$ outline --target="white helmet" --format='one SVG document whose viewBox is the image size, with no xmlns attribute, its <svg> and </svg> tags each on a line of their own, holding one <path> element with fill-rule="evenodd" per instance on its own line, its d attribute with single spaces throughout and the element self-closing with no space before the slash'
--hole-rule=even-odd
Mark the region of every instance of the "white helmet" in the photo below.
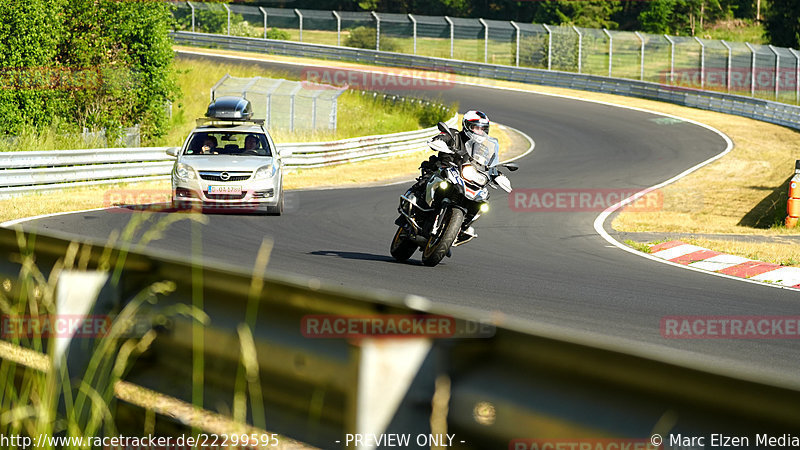
<svg viewBox="0 0 800 450">
<path fill-rule="evenodd" d="M 462 124 L 462 129 L 468 136 L 472 137 L 473 133 L 471 129 L 475 126 L 479 126 L 482 128 L 484 136 L 489 134 L 490 122 L 487 115 L 481 111 L 471 110 L 464 114 Z"/>
</svg>

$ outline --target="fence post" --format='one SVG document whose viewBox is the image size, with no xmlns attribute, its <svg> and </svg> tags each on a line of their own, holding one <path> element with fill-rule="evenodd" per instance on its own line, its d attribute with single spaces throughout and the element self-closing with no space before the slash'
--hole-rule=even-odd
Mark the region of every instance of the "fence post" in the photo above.
<svg viewBox="0 0 800 450">
<path fill-rule="evenodd" d="M 705 44 L 701 41 L 699 37 L 695 36 L 694 39 L 699 43 L 701 47 L 700 60 L 700 74 L 701 80 L 700 88 L 704 90 L 705 74 Z"/>
<path fill-rule="evenodd" d="M 578 29 L 577 27 L 573 25 L 572 27 L 577 34 L 578 36 L 578 73 L 581 74 L 582 72 L 582 34 Z"/>
<path fill-rule="evenodd" d="M 227 15 L 227 35 L 230 36 L 231 32 L 231 13 L 230 8 L 226 5 L 228 4 L 223 3 L 224 8 L 226 9 Z"/>
<path fill-rule="evenodd" d="M 520 29 L 517 24 L 513 21 L 510 21 L 510 23 L 515 29 L 515 47 L 516 49 L 515 64 L 518 68 L 519 65 L 520 55 Z"/>
<path fill-rule="evenodd" d="M 732 57 L 732 48 L 723 40 L 721 40 L 722 45 L 725 46 L 728 51 L 728 54 L 726 66 L 726 83 L 727 93 L 730 93 L 731 89 L 731 79 Z"/>
<path fill-rule="evenodd" d="M 773 45 L 769 45 L 770 50 L 774 53 L 776 59 L 775 62 L 775 100 L 777 101 L 779 96 L 780 64 L 780 56 L 779 54 Z"/>
<path fill-rule="evenodd" d="M 450 59 L 453 59 L 454 55 L 454 24 L 452 20 L 447 16 L 444 16 L 445 21 L 447 21 L 449 25 L 450 29 Z"/>
<path fill-rule="evenodd" d="M 664 34 L 665 39 L 670 43 L 670 84 L 674 85 L 674 70 L 675 50 L 675 42 L 671 38 L 671 37 L 666 34 Z"/>
<path fill-rule="evenodd" d="M 643 36 L 636 30 L 635 34 L 640 41 L 640 81 L 644 81 L 644 76 L 645 54 L 645 41 Z"/>
<path fill-rule="evenodd" d="M 218 82 L 211 87 L 210 92 L 210 100 L 212 103 L 215 99 L 215 93 L 216 89 L 224 83 L 230 76 L 227 72 Z"/>
<path fill-rule="evenodd" d="M 294 131 L 295 111 L 295 103 L 296 95 L 302 87 L 302 85 L 298 83 L 295 87 L 289 94 L 290 98 L 290 102 L 289 125 L 289 131 Z"/>
<path fill-rule="evenodd" d="M 488 25 L 484 20 L 483 18 L 478 18 L 479 21 L 484 28 L 484 63 L 488 63 Z"/>
<path fill-rule="evenodd" d="M 749 42 L 745 42 L 745 45 L 750 49 L 751 53 L 751 97 L 754 97 L 755 87 L 755 78 L 756 56 L 756 51 Z"/>
<path fill-rule="evenodd" d="M 548 62 L 547 69 L 550 70 L 552 69 L 552 31 L 548 25 L 544 24 L 544 27 L 548 33 L 548 53 L 547 51 L 548 58 Z"/>
<path fill-rule="evenodd" d="M 299 42 L 303 42 L 303 16 L 301 12 L 297 9 L 294 9 L 295 14 L 298 16 L 299 24 Z"/>
<path fill-rule="evenodd" d="M 263 16 L 264 37 L 264 39 L 267 39 L 267 14 L 266 10 L 262 7 L 258 7 L 261 12 Z"/>
<path fill-rule="evenodd" d="M 790 53 L 795 57 L 796 61 L 796 103 L 800 103 L 800 53 L 793 49 L 789 48 Z"/>
<path fill-rule="evenodd" d="M 335 11 L 332 11 L 333 16 L 336 18 L 337 24 L 337 46 L 341 46 L 340 38 L 341 36 L 341 18 L 339 14 Z"/>
<path fill-rule="evenodd" d="M 189 1 L 187 1 L 187 3 L 191 9 L 191 20 L 192 32 L 195 32 L 195 8 L 193 4 Z"/>
<path fill-rule="evenodd" d="M 412 23 L 413 45 L 413 54 L 415 54 L 416 56 L 417 50 L 417 22 L 413 15 L 409 13 L 408 15 L 409 21 L 410 19 Z"/>
<path fill-rule="evenodd" d="M 371 11 L 371 15 L 372 15 L 376 22 L 376 51 L 380 51 L 380 19 L 378 15 L 375 11 Z"/>
<path fill-rule="evenodd" d="M 608 68 L 609 66 L 608 73 L 608 77 L 612 77 L 613 52 L 613 37 L 607 28 L 602 29 L 608 38 L 609 42 L 609 53 Z"/>
</svg>

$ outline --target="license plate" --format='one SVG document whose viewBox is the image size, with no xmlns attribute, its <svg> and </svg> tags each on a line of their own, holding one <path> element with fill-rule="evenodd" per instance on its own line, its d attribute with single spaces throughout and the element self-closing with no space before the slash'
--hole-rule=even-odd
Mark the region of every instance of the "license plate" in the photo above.
<svg viewBox="0 0 800 450">
<path fill-rule="evenodd" d="M 242 194 L 242 186 L 217 186 L 211 185 L 208 189 L 208 194 Z"/>
</svg>

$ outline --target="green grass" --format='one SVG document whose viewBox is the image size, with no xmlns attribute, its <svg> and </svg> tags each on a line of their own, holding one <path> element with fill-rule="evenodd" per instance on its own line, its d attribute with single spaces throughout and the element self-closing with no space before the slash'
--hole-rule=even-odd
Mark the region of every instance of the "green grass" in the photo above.
<svg viewBox="0 0 800 450">
<path fill-rule="evenodd" d="M 765 45 L 769 43 L 765 37 L 765 27 L 761 24 L 755 24 L 749 20 L 733 19 L 721 21 L 711 25 L 700 33 L 701 37 L 736 42 L 748 42 L 752 44 L 760 44 Z"/>
<path fill-rule="evenodd" d="M 347 91 L 339 97 L 337 127 L 336 131 L 299 131 L 291 132 L 285 129 L 275 128 L 269 130 L 277 142 L 306 142 L 336 140 L 369 135 L 384 134 L 413 130 L 434 125 L 425 120 L 427 111 L 418 104 L 399 103 L 393 106 L 391 103 L 366 97 L 355 91 Z M 186 136 L 195 127 L 195 119 L 204 115 L 210 98 L 210 88 L 226 74 L 236 77 L 260 77 L 292 79 L 286 72 L 266 71 L 254 64 L 244 63 L 220 63 L 210 60 L 200 60 L 194 59 L 177 59 L 175 63 L 178 75 L 178 82 L 184 97 L 174 105 L 169 133 L 156 145 L 178 146 L 182 144 Z"/>
</svg>

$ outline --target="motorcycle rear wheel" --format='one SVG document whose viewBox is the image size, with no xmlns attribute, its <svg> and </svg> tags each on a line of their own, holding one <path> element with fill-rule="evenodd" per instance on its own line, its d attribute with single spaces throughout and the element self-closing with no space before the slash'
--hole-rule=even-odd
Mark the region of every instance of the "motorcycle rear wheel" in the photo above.
<svg viewBox="0 0 800 450">
<path fill-rule="evenodd" d="M 403 262 L 409 259 L 416 251 L 418 247 L 415 243 L 409 240 L 405 235 L 404 227 L 399 227 L 391 243 L 390 252 L 393 257 L 399 262 Z"/>
<path fill-rule="evenodd" d="M 446 256 L 452 244 L 457 237 L 464 219 L 464 213 L 461 209 L 455 208 L 449 208 L 436 235 L 430 237 L 423 251 L 422 262 L 427 266 L 435 266 Z"/>
</svg>

